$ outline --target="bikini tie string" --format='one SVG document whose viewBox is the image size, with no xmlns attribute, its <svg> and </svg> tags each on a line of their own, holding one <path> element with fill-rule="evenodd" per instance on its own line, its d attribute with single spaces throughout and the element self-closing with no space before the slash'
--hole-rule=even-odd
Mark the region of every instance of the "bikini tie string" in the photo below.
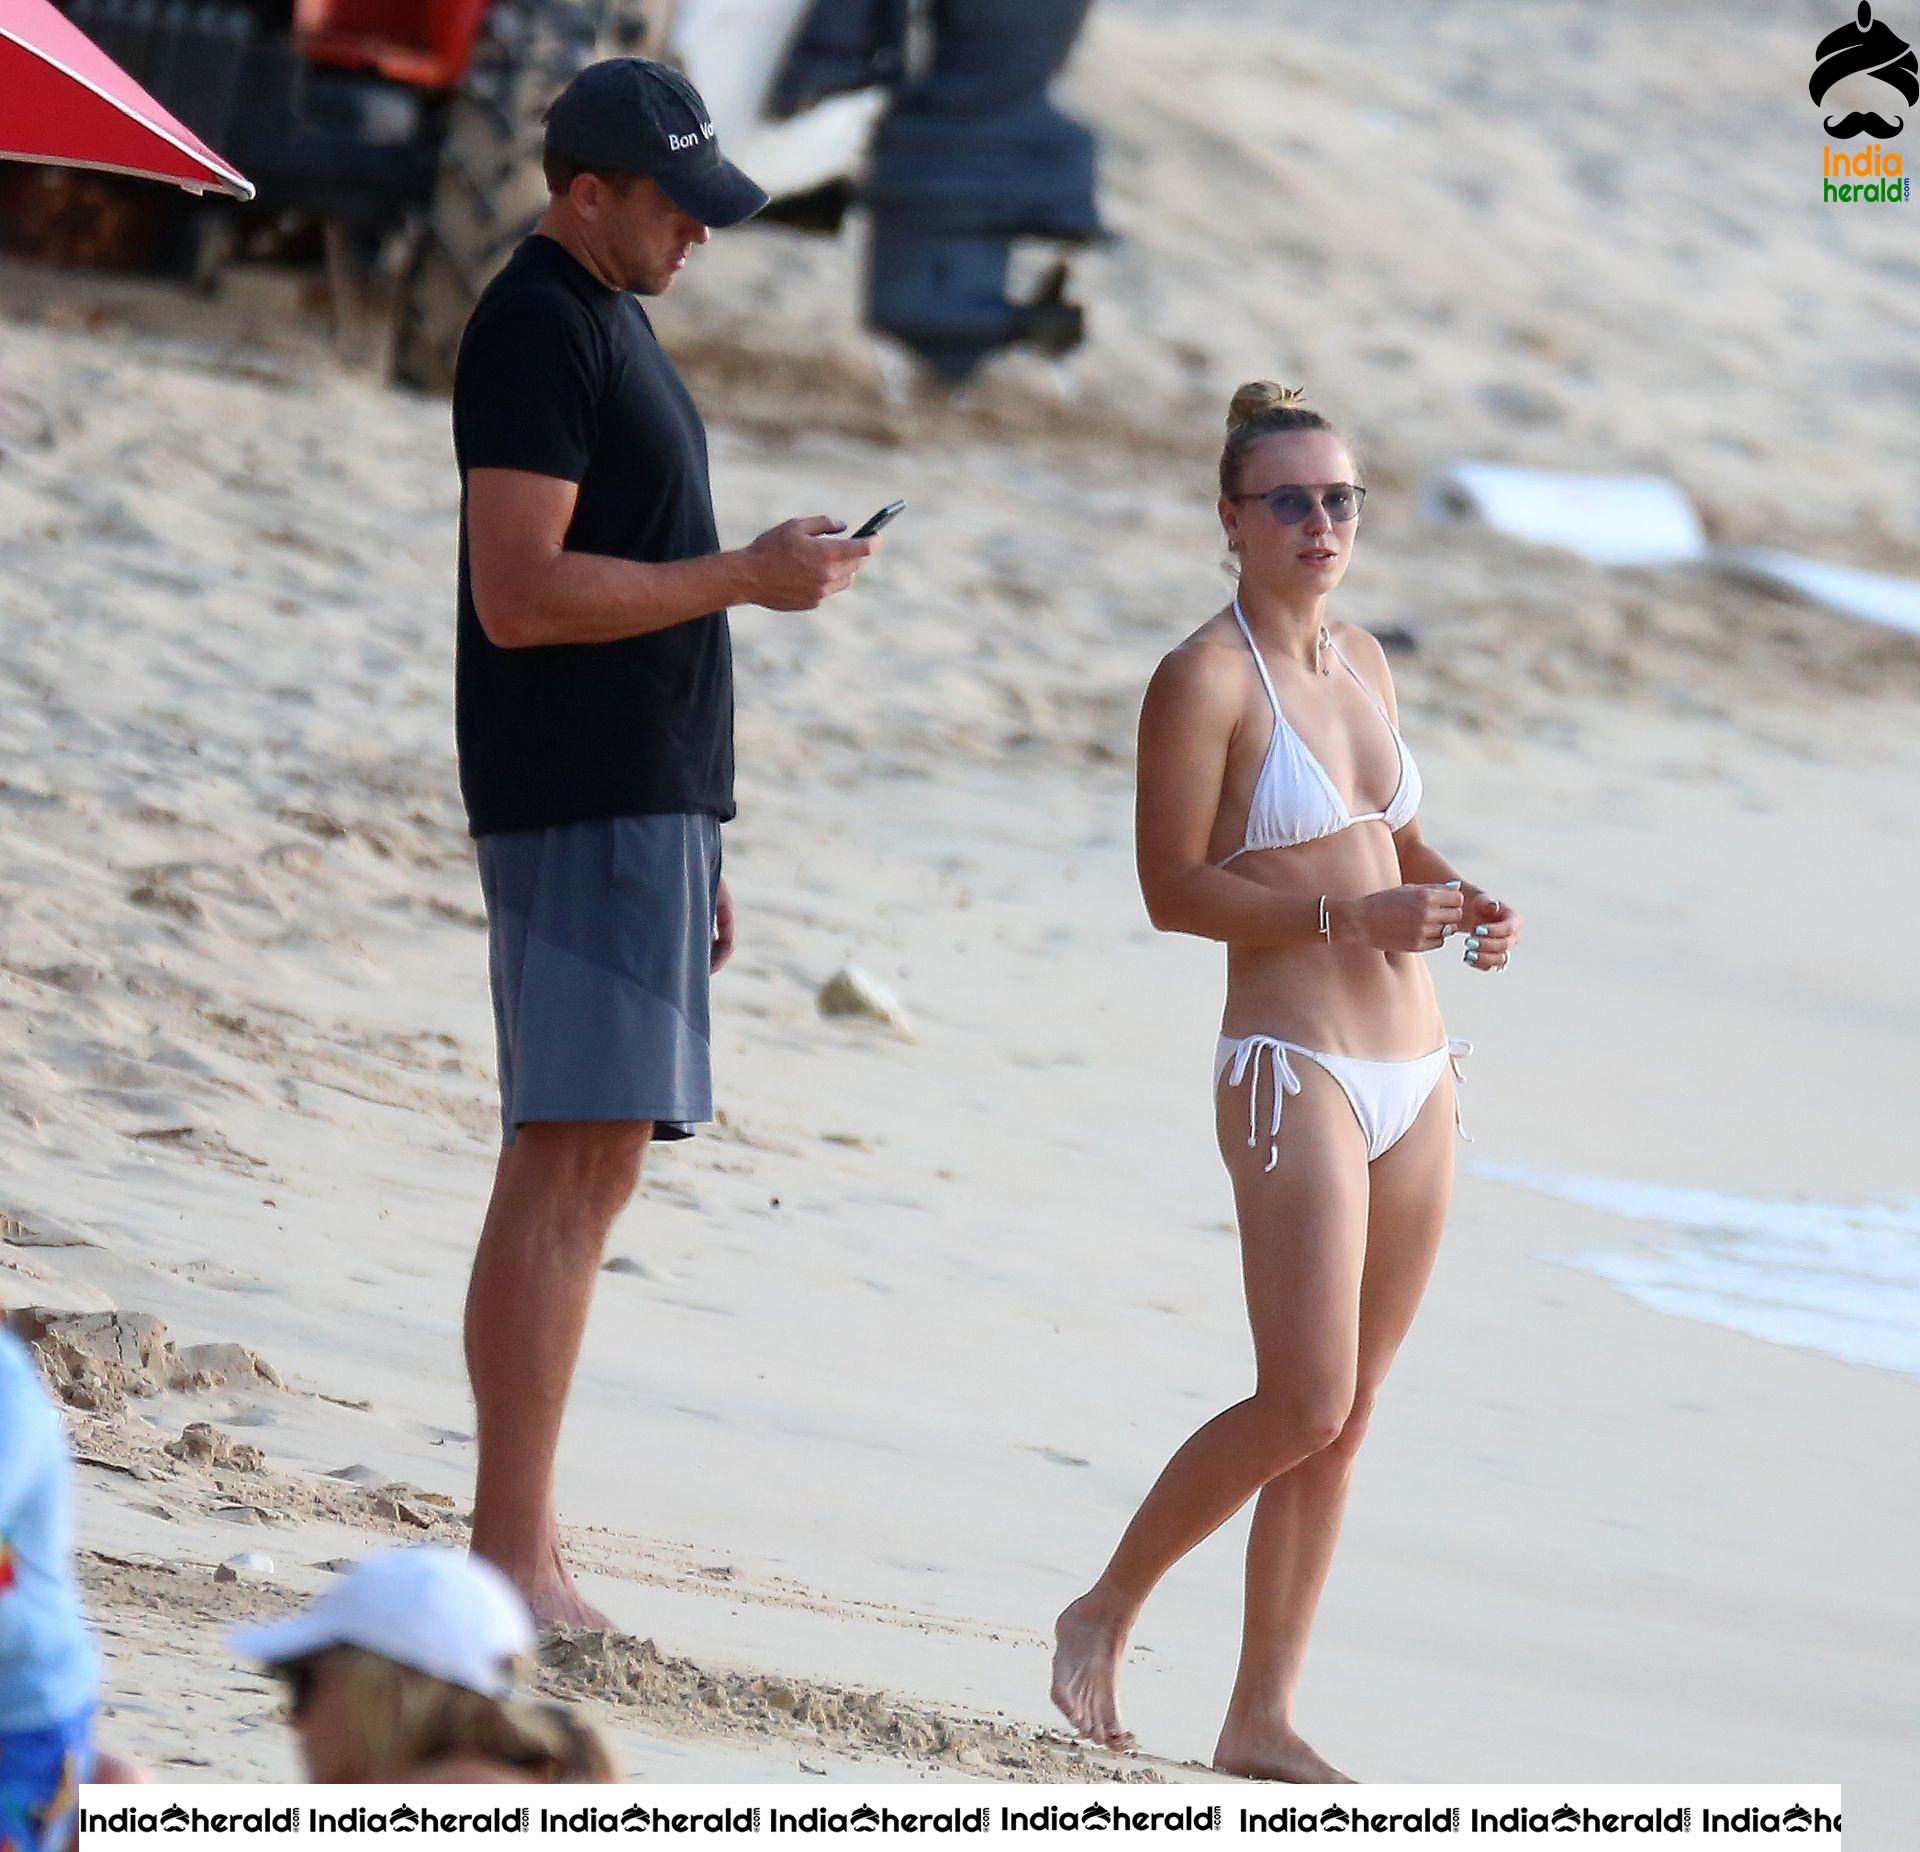
<svg viewBox="0 0 1920 1852">
<path fill-rule="evenodd" d="M 1277 1164 L 1277 1141 L 1285 1095 L 1301 1093 L 1302 1084 L 1290 1061 L 1286 1045 L 1275 1038 L 1257 1035 L 1240 1040 L 1228 1082 L 1230 1087 L 1238 1087 L 1252 1069 L 1249 1090 L 1249 1148 L 1258 1147 L 1258 1057 L 1263 1048 L 1268 1054 L 1273 1083 L 1273 1101 L 1269 1134 L 1271 1155 L 1263 1171 L 1270 1172 Z"/>
<path fill-rule="evenodd" d="M 1454 1101 L 1457 1134 L 1466 1142 L 1474 1142 L 1472 1135 L 1466 1131 L 1461 1114 L 1459 1091 L 1465 1080 L 1461 1060 L 1473 1052 L 1471 1041 L 1461 1038 L 1450 1038 L 1447 1043 L 1447 1055 L 1456 1083 Z"/>
</svg>

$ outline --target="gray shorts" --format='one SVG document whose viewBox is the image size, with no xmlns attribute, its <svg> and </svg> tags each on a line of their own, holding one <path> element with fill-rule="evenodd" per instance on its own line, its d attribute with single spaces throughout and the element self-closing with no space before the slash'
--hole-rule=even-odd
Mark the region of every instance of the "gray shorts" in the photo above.
<svg viewBox="0 0 1920 1852">
<path fill-rule="evenodd" d="M 513 1143 L 520 1124 L 545 1121 L 652 1121 L 656 1140 L 689 1137 L 694 1123 L 712 1119 L 709 996 L 710 956 L 721 864 L 720 823 L 709 815 L 669 814 L 610 819 L 480 836 L 475 844 L 487 916 L 504 1142 Z"/>
</svg>

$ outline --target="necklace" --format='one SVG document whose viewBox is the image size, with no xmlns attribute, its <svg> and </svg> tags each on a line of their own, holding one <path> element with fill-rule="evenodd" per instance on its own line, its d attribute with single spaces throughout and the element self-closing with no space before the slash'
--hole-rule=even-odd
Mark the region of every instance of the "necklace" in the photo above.
<svg viewBox="0 0 1920 1852">
<path fill-rule="evenodd" d="M 1323 677 L 1331 675 L 1331 665 L 1325 654 L 1333 648 L 1330 630 L 1324 622 L 1319 628 L 1315 644 L 1314 668 Z M 1254 639 L 1252 629 L 1245 616 L 1238 591 L 1235 591 L 1232 603 L 1235 616 L 1257 658 L 1259 654 L 1258 646 Z"/>
</svg>

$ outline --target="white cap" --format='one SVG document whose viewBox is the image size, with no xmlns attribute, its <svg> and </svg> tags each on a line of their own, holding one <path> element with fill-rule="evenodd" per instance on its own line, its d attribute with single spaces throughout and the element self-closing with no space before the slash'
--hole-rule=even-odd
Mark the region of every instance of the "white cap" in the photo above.
<svg viewBox="0 0 1920 1852">
<path fill-rule="evenodd" d="M 537 1636 L 526 1605 L 511 1583 L 491 1563 L 444 1546 L 430 1544 L 386 1551 L 360 1562 L 308 1608 L 279 1621 L 233 1629 L 228 1641 L 237 1655 L 273 1666 L 336 1646 L 353 1646 L 482 1695 L 504 1699 L 512 1690 L 516 1661 L 533 1650 Z"/>
</svg>

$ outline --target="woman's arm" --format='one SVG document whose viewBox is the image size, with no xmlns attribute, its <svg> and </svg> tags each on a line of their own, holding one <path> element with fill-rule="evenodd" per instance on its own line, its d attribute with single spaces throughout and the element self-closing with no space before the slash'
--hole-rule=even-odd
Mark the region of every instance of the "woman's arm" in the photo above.
<svg viewBox="0 0 1920 1852">
<path fill-rule="evenodd" d="M 1417 817 L 1395 833 L 1393 840 L 1402 877 L 1409 882 L 1432 883 L 1458 882 L 1460 891 L 1469 904 L 1484 891 L 1463 878 L 1444 856 L 1422 838 Z"/>
<path fill-rule="evenodd" d="M 1457 883 L 1464 902 L 1462 925 L 1469 931 L 1469 944 L 1476 954 L 1468 962 L 1482 969 L 1495 969 L 1504 964 L 1520 937 L 1520 918 L 1516 912 L 1458 873 L 1445 856 L 1424 840 L 1417 816 L 1395 833 L 1393 839 L 1402 880 L 1414 884 Z M 1349 631 L 1369 675 L 1374 681 L 1397 730 L 1399 724 L 1396 693 L 1384 650 L 1369 633 L 1349 625 Z"/>
<path fill-rule="evenodd" d="M 1468 933 L 1463 961 L 1476 969 L 1491 970 L 1504 966 L 1520 939 L 1521 921 L 1516 911 L 1474 884 L 1456 876 L 1448 860 L 1421 837 L 1416 818 L 1393 836 L 1402 876 L 1410 882 L 1460 881 L 1459 891 L 1465 899 L 1460 927 Z"/>
<path fill-rule="evenodd" d="M 1240 708 L 1241 683 L 1221 654 L 1189 643 L 1170 653 L 1155 672 L 1143 702 L 1138 739 L 1136 826 L 1136 865 L 1148 915 L 1155 928 L 1223 942 L 1275 948 L 1310 945 L 1319 938 L 1319 899 L 1282 896 L 1228 869 L 1211 867 L 1205 857 L 1221 799 L 1226 762 Z"/>
</svg>

